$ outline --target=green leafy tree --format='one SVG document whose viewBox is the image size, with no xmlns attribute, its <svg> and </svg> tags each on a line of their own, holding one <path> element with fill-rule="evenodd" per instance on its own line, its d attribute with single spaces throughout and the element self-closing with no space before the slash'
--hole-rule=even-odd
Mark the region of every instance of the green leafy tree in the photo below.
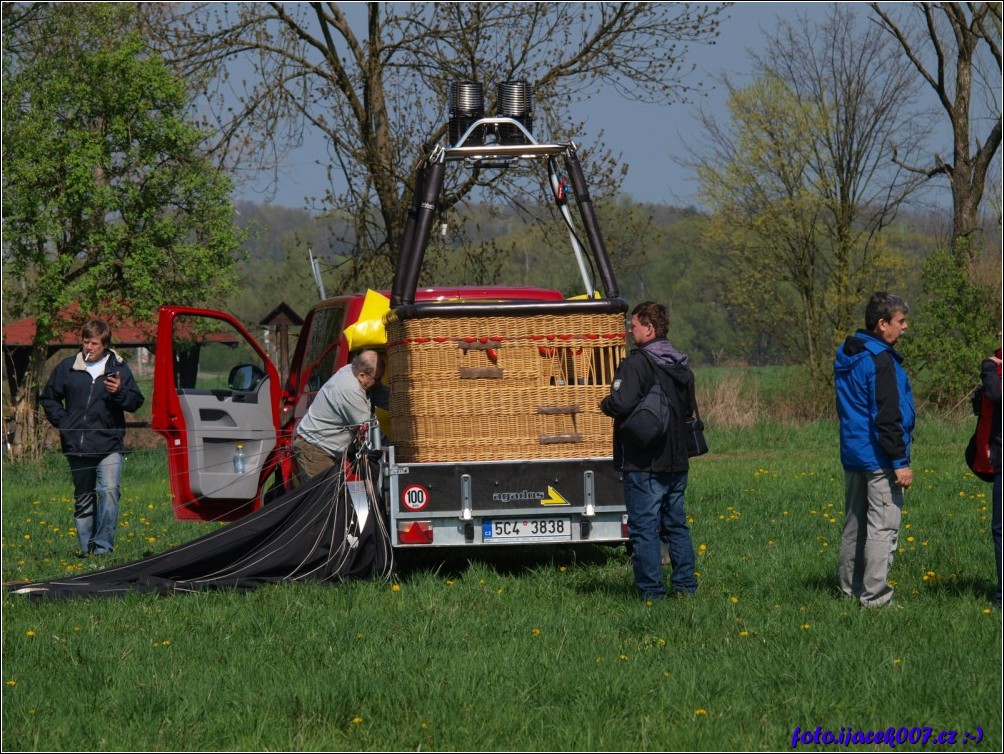
<svg viewBox="0 0 1004 754">
<path fill-rule="evenodd" d="M 3 242 L 5 307 L 10 315 L 36 317 L 37 328 L 28 370 L 17 397 L 15 455 L 37 453 L 38 437 L 35 403 L 50 338 L 61 330 L 79 323 L 62 321 L 61 314 L 71 303 L 78 303 L 81 315 L 119 315 L 150 323 L 161 303 L 197 303 L 223 295 L 231 284 L 233 265 L 243 237 L 234 225 L 230 181 L 199 151 L 205 135 L 186 121 L 189 100 L 183 83 L 150 51 L 135 28 L 133 4 L 39 4 L 3 6 Z"/>
<path fill-rule="evenodd" d="M 975 281 L 967 260 L 968 252 L 950 253 L 944 250 L 935 250 L 925 261 L 922 272 L 924 296 L 920 306 L 914 306 L 911 315 L 912 326 L 903 341 L 902 350 L 916 366 L 918 374 L 917 392 L 940 406 L 952 408 L 962 405 L 978 381 L 980 364 L 999 346 L 1000 313 L 999 294 Z M 967 243 L 965 239 L 958 239 L 955 245 Z"/>
<path fill-rule="evenodd" d="M 714 212 L 706 239 L 731 272 L 729 295 L 737 322 L 748 335 L 749 348 L 769 360 L 779 358 L 807 363 L 817 380 L 827 377 L 834 346 L 857 322 L 861 305 L 871 292 L 894 281 L 898 265 L 881 235 L 920 180 L 891 160 L 895 143 L 904 155 L 916 149 L 922 138 L 910 111 L 914 88 L 899 62 L 897 48 L 876 28 L 857 29 L 853 13 L 836 5 L 824 25 L 803 20 L 794 25 L 782 24 L 762 55 L 754 57 L 755 83 L 740 90 L 730 86 L 730 128 L 704 117 L 706 146 L 696 163 L 703 196 Z"/>
</svg>

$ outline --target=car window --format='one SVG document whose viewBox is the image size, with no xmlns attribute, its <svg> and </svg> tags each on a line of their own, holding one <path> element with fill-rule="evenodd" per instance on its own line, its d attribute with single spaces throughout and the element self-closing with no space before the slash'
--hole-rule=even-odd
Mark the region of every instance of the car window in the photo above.
<svg viewBox="0 0 1004 754">
<path fill-rule="evenodd" d="M 266 373 L 264 360 L 240 332 L 227 322 L 202 316 L 179 315 L 175 319 L 173 332 L 175 364 L 175 383 L 177 389 L 201 391 L 224 390 L 254 391 Z"/>
<path fill-rule="evenodd" d="M 303 361 L 304 366 L 301 376 L 302 391 L 317 391 L 324 384 L 334 371 L 339 351 L 339 344 L 343 329 L 344 310 L 340 308 L 326 308 L 315 312 L 309 329 Z"/>
</svg>

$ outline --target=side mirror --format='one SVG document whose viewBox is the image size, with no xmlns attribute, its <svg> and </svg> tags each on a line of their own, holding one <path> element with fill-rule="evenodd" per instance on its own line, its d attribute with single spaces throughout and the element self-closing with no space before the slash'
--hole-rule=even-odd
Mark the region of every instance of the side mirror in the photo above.
<svg viewBox="0 0 1004 754">
<path fill-rule="evenodd" d="M 229 374 L 228 381 L 229 388 L 234 391 L 247 392 L 254 391 L 266 376 L 263 370 L 257 366 L 252 364 L 241 364 L 232 368 Z"/>
</svg>

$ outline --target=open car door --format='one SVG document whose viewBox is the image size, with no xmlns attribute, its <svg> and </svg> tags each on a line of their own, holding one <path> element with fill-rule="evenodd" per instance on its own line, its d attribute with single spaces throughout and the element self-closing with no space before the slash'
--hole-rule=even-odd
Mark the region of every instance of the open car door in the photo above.
<svg viewBox="0 0 1004 754">
<path fill-rule="evenodd" d="M 279 373 L 262 348 L 239 322 L 224 313 L 183 307 L 161 307 L 158 325 L 151 427 L 165 438 L 175 518 L 214 521 L 234 520 L 260 507 L 268 476 L 288 474 L 289 463 L 279 464 L 279 410 L 281 389 Z M 234 457 L 239 443 L 244 452 L 244 472 L 237 471 Z"/>
</svg>

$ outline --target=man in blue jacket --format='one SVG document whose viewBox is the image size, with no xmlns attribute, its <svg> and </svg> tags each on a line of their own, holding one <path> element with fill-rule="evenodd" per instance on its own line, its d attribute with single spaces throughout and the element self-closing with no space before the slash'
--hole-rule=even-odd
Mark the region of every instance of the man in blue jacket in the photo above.
<svg viewBox="0 0 1004 754">
<path fill-rule="evenodd" d="M 636 587 L 644 601 L 658 601 L 668 596 L 662 572 L 662 540 L 666 542 L 672 567 L 671 582 L 674 595 L 692 596 L 696 593 L 695 556 L 684 507 L 689 465 L 683 418 L 692 414 L 689 389 L 695 379 L 686 355 L 680 352 L 667 340 L 668 318 L 665 306 L 648 300 L 636 306 L 631 315 L 631 336 L 637 348 L 618 367 L 609 395 L 600 402 L 601 412 L 614 418 L 614 464 L 621 471 Z M 642 446 L 624 430 L 624 422 L 657 382 L 665 385 L 672 418 L 666 431 L 649 444 Z"/>
<path fill-rule="evenodd" d="M 893 347 L 907 329 L 908 306 L 900 297 L 881 291 L 873 295 L 866 306 L 865 328 L 848 337 L 837 350 L 834 369 L 837 408 L 840 426 L 841 461 L 845 471 L 845 520 L 840 553 L 838 576 L 842 593 L 859 600 L 864 608 L 886 605 L 893 599 L 893 589 L 886 579 L 897 545 L 904 491 L 912 485 L 913 475 L 910 466 L 910 448 L 916 413 L 909 379 L 902 365 L 902 357 Z"/>
<path fill-rule="evenodd" d="M 40 397 L 40 402 L 48 419 L 60 432 L 62 450 L 68 461 L 74 485 L 75 501 L 74 519 L 80 547 L 79 558 L 113 551 L 118 518 L 119 485 L 123 458 L 125 426 L 124 411 L 133 412 L 142 406 L 144 399 L 126 363 L 110 347 L 111 329 L 103 320 L 91 320 L 81 329 L 82 351 L 65 359 L 55 367 Z"/>
</svg>

